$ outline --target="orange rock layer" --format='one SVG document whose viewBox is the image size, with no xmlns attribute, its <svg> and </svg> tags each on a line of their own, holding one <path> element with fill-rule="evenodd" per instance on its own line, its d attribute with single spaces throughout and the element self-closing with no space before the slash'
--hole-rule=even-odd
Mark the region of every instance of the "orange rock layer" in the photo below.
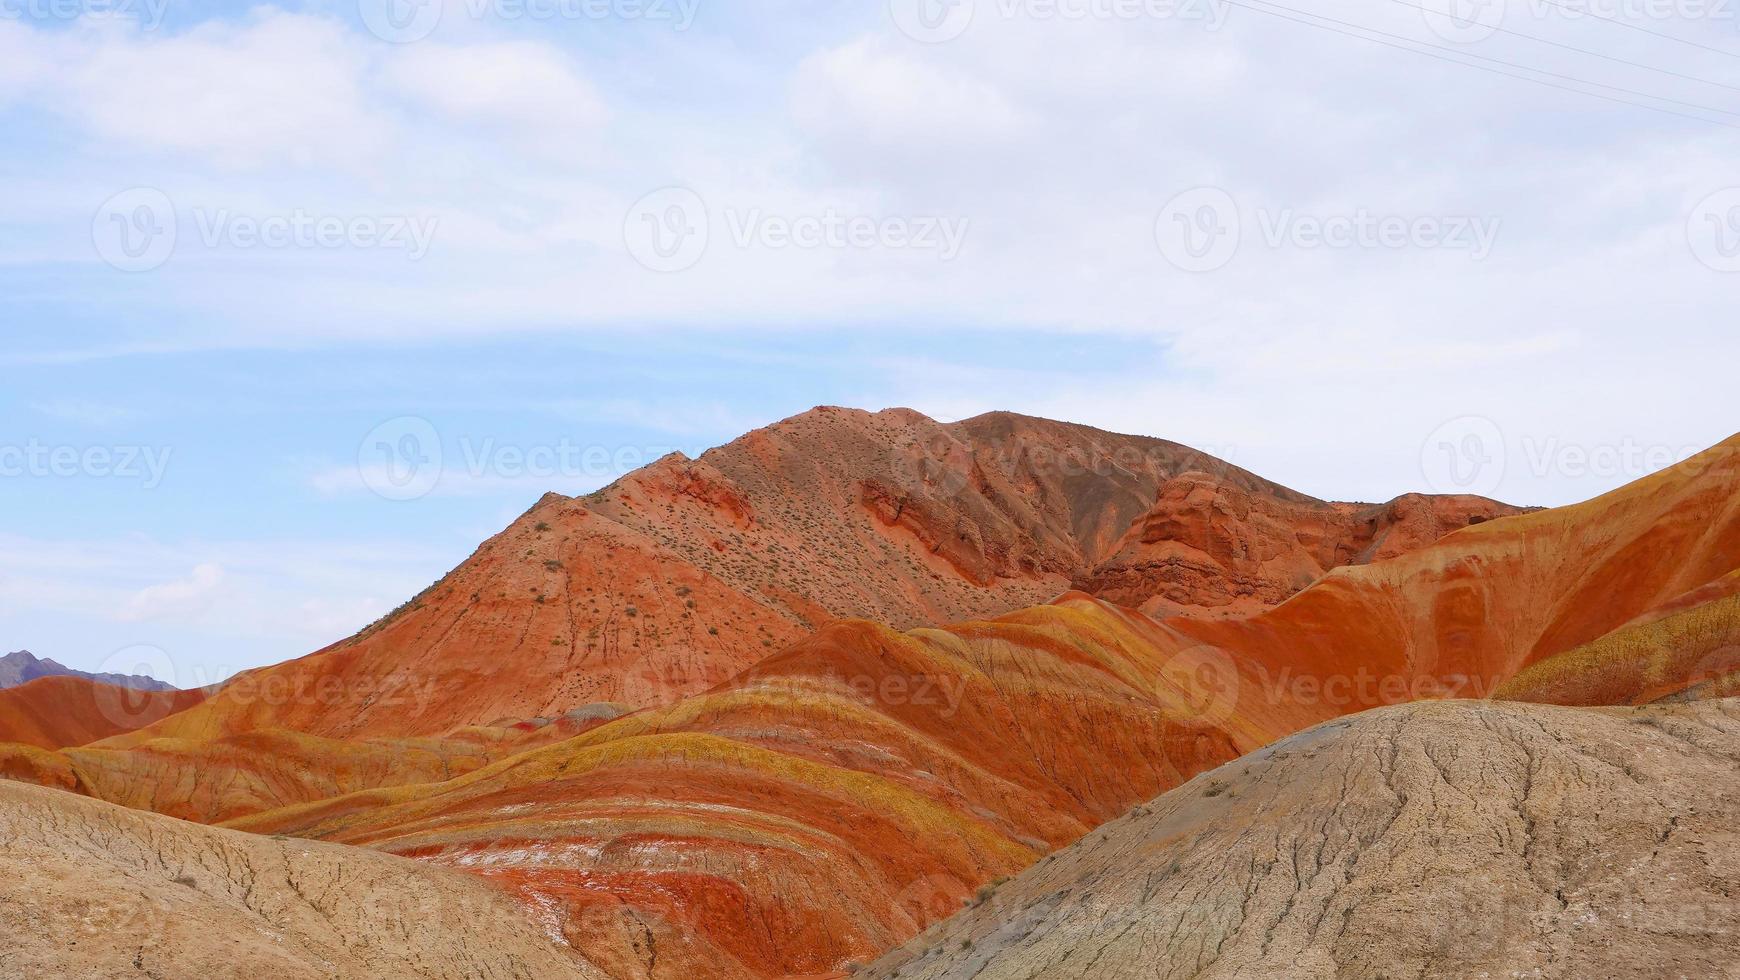
<svg viewBox="0 0 1740 980">
<path fill-rule="evenodd" d="M 200 703 L 206 697 L 203 691 L 150 691 L 112 686 L 73 676 L 48 676 L 0 692 L 0 743 L 15 743 L 46 749 L 80 745 L 147 726 Z"/>
</svg>

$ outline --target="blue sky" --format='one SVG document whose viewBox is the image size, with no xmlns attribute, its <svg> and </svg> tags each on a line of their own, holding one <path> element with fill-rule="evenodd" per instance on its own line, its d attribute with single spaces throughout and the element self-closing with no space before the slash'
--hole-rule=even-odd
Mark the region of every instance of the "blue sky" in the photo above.
<svg viewBox="0 0 1740 980">
<path fill-rule="evenodd" d="M 450 0 L 385 22 L 376 0 L 285 5 L 129 0 L 118 18 L 97 0 L 4 0 L 0 14 L 0 582 L 0 642 L 86 668 L 143 666 L 187 684 L 310 651 L 363 625 L 440 575 L 548 489 L 579 493 L 671 447 L 692 453 L 818 403 L 914 407 L 945 419 L 1003 407 L 1181 440 L 1322 497 L 1384 499 L 1409 490 L 1473 491 L 1543 505 L 1585 499 L 1732 434 L 1740 244 L 1738 59 L 1521 0 L 1482 6 L 1471 26 L 1382 0 L 1334 0 L 1308 9 L 1413 41 L 1406 52 L 1212 0 L 1063 2 L 964 0 L 917 21 L 917 0 L 871 3 L 533 0 Z M 363 451 L 408 431 L 425 420 L 443 449 L 442 483 L 413 500 L 385 499 Z M 1733 12 L 1689 2 L 1614 11 L 1648 29 L 1740 51 Z M 465 465 L 478 450 L 603 449 L 611 465 L 542 473 Z M 1528 66 L 1579 94 L 1446 63 L 1428 54 Z M 1674 70 L 1688 80 L 1488 30 L 1491 25 Z M 1601 100 L 1644 92 L 1703 122 Z M 404 23 L 418 36 L 383 39 L 369 24 Z"/>
</svg>

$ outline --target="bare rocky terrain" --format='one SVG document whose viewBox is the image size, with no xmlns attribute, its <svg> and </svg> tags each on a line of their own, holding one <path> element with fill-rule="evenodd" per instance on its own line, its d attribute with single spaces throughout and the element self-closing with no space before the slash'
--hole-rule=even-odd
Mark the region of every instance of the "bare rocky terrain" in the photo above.
<svg viewBox="0 0 1740 980">
<path fill-rule="evenodd" d="M 558 947 L 511 902 L 475 878 L 373 851 L 215 829 L 24 784 L 0 782 L 0 976 L 19 978 L 156 978 L 170 980 L 345 978 L 467 978 L 471 980 L 590 980 L 604 975 Z"/>
<path fill-rule="evenodd" d="M 144 691 L 174 691 L 175 687 L 150 677 L 115 673 L 90 673 L 69 668 L 52 659 L 36 657 L 28 651 L 20 650 L 0 656 L 0 690 L 15 687 L 43 677 L 75 677 L 102 684 Z"/>
<path fill-rule="evenodd" d="M 977 903 L 861 972 L 862 977 L 997 980 L 1144 978 L 1712 978 L 1740 975 L 1740 703 L 1733 699 L 1640 708 L 1570 708 L 1487 702 L 1422 703 L 1373 711 L 1305 731 L 1179 786 L 980 897 Z"/>
</svg>

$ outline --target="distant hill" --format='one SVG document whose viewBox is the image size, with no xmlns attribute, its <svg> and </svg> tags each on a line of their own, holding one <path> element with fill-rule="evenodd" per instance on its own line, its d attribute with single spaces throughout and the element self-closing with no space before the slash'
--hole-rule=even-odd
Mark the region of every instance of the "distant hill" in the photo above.
<svg viewBox="0 0 1740 980">
<path fill-rule="evenodd" d="M 114 686 L 146 691 L 176 691 L 173 686 L 150 677 L 109 673 L 89 673 L 69 668 L 51 659 L 38 658 L 28 651 L 17 651 L 0 658 L 0 689 L 13 688 L 43 677 L 74 677 Z"/>
</svg>

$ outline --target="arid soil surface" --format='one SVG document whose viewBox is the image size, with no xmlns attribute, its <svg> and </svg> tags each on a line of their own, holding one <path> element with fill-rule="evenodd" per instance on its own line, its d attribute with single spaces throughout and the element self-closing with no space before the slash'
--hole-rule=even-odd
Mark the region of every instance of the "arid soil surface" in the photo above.
<svg viewBox="0 0 1740 980">
<path fill-rule="evenodd" d="M 19 978 L 210 980 L 241 978 L 397 980 L 408 978 L 519 980 L 590 980 L 604 976 L 559 947 L 504 896 L 471 877 L 372 851 L 238 833 L 184 822 L 18 783 L 0 781 L 0 957 L 0 975 Z"/>
<path fill-rule="evenodd" d="M 1740 976 L 1740 702 L 1727 700 L 1639 709 L 1577 709 L 1497 703 L 1445 702 L 1383 709 L 1309 730 L 1191 781 L 1043 861 L 857 976 L 980 980 L 1273 977 L 1350 979 L 1387 977 L 1710 978 Z"/>
</svg>

